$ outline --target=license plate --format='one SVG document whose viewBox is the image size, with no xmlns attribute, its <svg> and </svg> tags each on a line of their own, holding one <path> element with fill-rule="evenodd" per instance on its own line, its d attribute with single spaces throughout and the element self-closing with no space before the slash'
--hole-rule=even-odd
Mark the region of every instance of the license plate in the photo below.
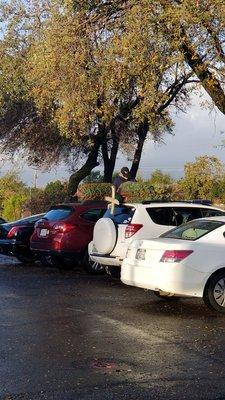
<svg viewBox="0 0 225 400">
<path fill-rule="evenodd" d="M 41 229 L 40 231 L 40 235 L 41 237 L 45 237 L 49 234 L 49 230 L 47 229 Z"/>
<path fill-rule="evenodd" d="M 136 259 L 139 260 L 145 260 L 146 249 L 138 249 L 136 253 Z"/>
</svg>

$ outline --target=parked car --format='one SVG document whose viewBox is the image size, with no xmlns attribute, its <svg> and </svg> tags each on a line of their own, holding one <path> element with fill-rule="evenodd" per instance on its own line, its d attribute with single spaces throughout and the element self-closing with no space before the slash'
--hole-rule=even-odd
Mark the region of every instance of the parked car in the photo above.
<svg viewBox="0 0 225 400">
<path fill-rule="evenodd" d="M 93 229 L 96 221 L 103 216 L 107 207 L 106 202 L 87 201 L 82 203 L 64 204 L 54 205 L 41 220 L 36 223 L 34 232 L 31 238 L 31 249 L 38 258 L 45 264 L 52 264 L 57 266 L 66 268 L 76 261 L 80 261 L 89 273 L 102 273 L 105 269 L 96 262 L 92 262 L 89 258 L 88 251 L 88 243 L 92 240 L 93 234 Z"/>
<path fill-rule="evenodd" d="M 225 314 L 225 216 L 214 217 L 195 220 L 174 229 L 162 235 L 158 239 L 146 240 L 136 240 L 131 243 L 128 249 L 126 257 L 123 262 L 121 272 L 121 279 L 123 283 L 134 286 L 152 290 L 159 296 L 165 298 L 169 298 L 172 296 L 179 296 L 184 297 L 191 296 L 203 298 L 206 305 L 212 309 Z"/>
<path fill-rule="evenodd" d="M 94 229 L 93 240 L 89 245 L 89 253 L 92 260 L 105 266 L 108 272 L 116 277 L 120 277 L 120 268 L 128 247 L 131 242 L 136 239 L 150 239 L 156 237 L 174 227 L 191 220 L 203 217 L 208 217 L 218 215 L 225 215 L 225 211 L 212 207 L 201 204 L 200 200 L 197 200 L 197 203 L 181 202 L 145 202 L 137 204 L 126 204 L 116 207 L 113 216 L 108 209 L 103 216 L 96 224 Z"/>
<path fill-rule="evenodd" d="M 0 224 L 0 254 L 11 256 L 15 256 L 19 261 L 23 262 L 27 262 L 33 260 L 33 256 L 30 250 L 30 238 L 34 230 L 34 224 L 45 214 L 36 214 L 38 215 L 33 215 L 13 222 Z"/>
</svg>

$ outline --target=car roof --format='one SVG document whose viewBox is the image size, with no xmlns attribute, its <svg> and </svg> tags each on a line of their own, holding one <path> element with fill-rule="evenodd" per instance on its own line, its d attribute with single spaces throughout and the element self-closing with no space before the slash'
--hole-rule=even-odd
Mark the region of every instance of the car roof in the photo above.
<svg viewBox="0 0 225 400">
<path fill-rule="evenodd" d="M 8 225 L 19 224 L 23 222 L 25 223 L 30 220 L 29 219 L 33 218 L 36 219 L 34 218 L 41 219 L 45 214 L 46 213 L 42 213 L 40 214 L 36 214 L 22 218 L 18 220 L 7 222 L 6 222 L 3 224 L 0 225 Z"/>
<path fill-rule="evenodd" d="M 198 208 L 212 209 L 222 211 L 225 213 L 225 210 L 221 208 L 211 205 L 204 205 L 200 203 L 191 203 L 183 201 L 176 201 L 172 202 L 150 202 L 146 204 L 138 203 L 124 203 L 123 205 L 125 206 L 134 207 L 136 208 L 141 206 L 145 208 L 154 207 L 179 207 Z"/>
<path fill-rule="evenodd" d="M 62 207 L 70 207 L 74 208 L 79 207 L 88 207 L 88 206 L 92 208 L 93 207 L 102 207 L 107 206 L 107 202 L 102 200 L 102 201 L 87 200 L 82 202 L 66 203 L 61 203 L 52 205 L 48 211 Z"/>
<path fill-rule="evenodd" d="M 201 220 L 210 221 L 216 221 L 225 223 L 225 216 L 212 216 L 214 217 L 199 218 L 192 221 L 203 221 Z"/>
</svg>

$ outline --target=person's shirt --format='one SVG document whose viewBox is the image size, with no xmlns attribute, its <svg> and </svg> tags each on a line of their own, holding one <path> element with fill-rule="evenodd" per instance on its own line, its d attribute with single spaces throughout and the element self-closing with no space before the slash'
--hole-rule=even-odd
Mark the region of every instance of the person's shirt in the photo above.
<svg viewBox="0 0 225 400">
<path fill-rule="evenodd" d="M 114 179 L 113 184 L 115 186 L 116 190 L 117 191 L 121 184 L 124 184 L 122 183 L 127 182 L 127 179 L 120 175 L 119 175 Z"/>
</svg>

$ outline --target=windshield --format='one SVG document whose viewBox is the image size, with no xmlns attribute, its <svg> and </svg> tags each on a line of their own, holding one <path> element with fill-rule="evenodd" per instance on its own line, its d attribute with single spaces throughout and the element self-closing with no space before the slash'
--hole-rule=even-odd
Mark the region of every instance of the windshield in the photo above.
<svg viewBox="0 0 225 400">
<path fill-rule="evenodd" d="M 45 219 L 49 221 L 61 220 L 65 219 L 71 215 L 74 211 L 74 209 L 73 208 L 68 206 L 69 207 L 64 206 L 61 206 L 53 208 L 45 214 L 44 219 Z"/>
<path fill-rule="evenodd" d="M 193 240 L 191 241 L 197 240 L 212 231 L 225 224 L 223 222 L 217 221 L 200 220 L 196 220 L 180 226 L 167 232 L 160 236 L 160 237 L 167 238 L 172 238 L 186 240 Z"/>
</svg>

